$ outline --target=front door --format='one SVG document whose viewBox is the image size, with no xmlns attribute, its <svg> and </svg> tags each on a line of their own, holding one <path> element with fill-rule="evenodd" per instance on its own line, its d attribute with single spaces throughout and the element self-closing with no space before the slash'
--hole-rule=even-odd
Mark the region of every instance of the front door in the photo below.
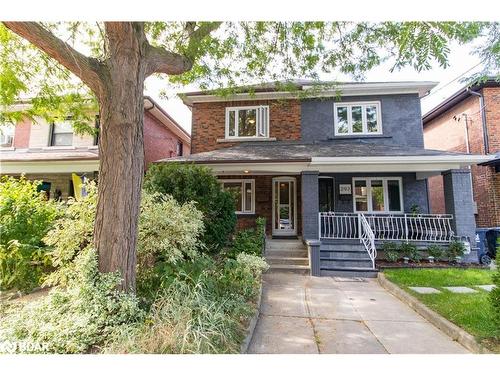
<svg viewBox="0 0 500 375">
<path fill-rule="evenodd" d="M 281 235 L 288 236 L 297 234 L 296 223 L 296 182 L 295 178 L 285 177 L 278 177 L 273 179 L 273 235 Z"/>
</svg>

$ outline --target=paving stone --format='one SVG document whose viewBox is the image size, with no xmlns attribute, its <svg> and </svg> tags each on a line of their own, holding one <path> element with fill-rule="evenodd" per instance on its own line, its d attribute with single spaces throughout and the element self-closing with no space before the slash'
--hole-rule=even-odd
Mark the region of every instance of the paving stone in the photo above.
<svg viewBox="0 0 500 375">
<path fill-rule="evenodd" d="M 468 293 L 477 293 L 477 291 L 473 289 L 468 287 L 463 287 L 459 286 L 457 287 L 442 287 L 445 289 L 449 290 L 450 292 L 457 293 L 465 294 Z"/>
<path fill-rule="evenodd" d="M 494 285 L 477 285 L 476 287 L 484 290 L 489 292 L 490 291 L 496 286 Z"/>
<path fill-rule="evenodd" d="M 431 287 L 410 287 L 408 288 L 420 294 L 436 294 L 441 293 L 439 290 Z"/>
</svg>

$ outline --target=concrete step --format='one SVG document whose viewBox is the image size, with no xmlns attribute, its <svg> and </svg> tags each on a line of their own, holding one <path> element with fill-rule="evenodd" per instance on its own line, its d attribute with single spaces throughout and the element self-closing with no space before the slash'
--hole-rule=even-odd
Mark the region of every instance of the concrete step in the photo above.
<svg viewBox="0 0 500 375">
<path fill-rule="evenodd" d="M 270 269 L 266 272 L 273 272 L 290 273 L 294 273 L 298 274 L 307 275 L 310 273 L 310 267 L 305 265 L 292 265 L 272 264 L 274 265 L 270 265 Z"/>
<path fill-rule="evenodd" d="M 286 257 L 303 258 L 307 258 L 308 254 L 307 250 L 303 249 L 298 250 L 280 249 L 281 250 L 275 249 L 267 249 L 265 253 L 265 256 L 276 257 Z"/>
<path fill-rule="evenodd" d="M 285 240 L 267 239 L 266 242 L 266 249 L 305 249 L 305 247 L 301 240 Z"/>
<path fill-rule="evenodd" d="M 377 276 L 378 270 L 370 268 L 352 267 L 347 268 L 329 267 L 325 267 L 327 268 L 321 267 L 321 276 L 327 276 L 350 277 L 374 278 L 378 277 Z"/>
<path fill-rule="evenodd" d="M 372 268 L 372 261 L 369 259 L 364 259 L 342 258 L 321 258 L 321 267 L 332 268 Z"/>
<path fill-rule="evenodd" d="M 305 257 L 294 257 L 272 256 L 267 256 L 266 258 L 267 262 L 271 265 L 275 265 L 279 264 L 286 265 L 304 265 L 308 266 L 309 264 L 309 259 Z"/>
<path fill-rule="evenodd" d="M 365 250 L 361 251 L 354 251 L 356 250 L 349 251 L 321 250 L 321 257 L 324 258 L 343 258 L 358 259 L 363 260 L 370 259 L 369 255 L 368 254 Z"/>
</svg>

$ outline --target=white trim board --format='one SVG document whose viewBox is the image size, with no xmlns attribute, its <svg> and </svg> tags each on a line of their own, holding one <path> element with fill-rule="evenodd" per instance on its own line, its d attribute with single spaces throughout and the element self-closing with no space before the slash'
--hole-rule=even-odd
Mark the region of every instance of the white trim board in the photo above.
<svg viewBox="0 0 500 375">
<path fill-rule="evenodd" d="M 53 161 L 15 162 L 1 162 L 0 167 L 0 172 L 3 174 L 40 173 L 61 173 L 84 172 L 93 172 L 99 170 L 99 160 L 65 160 L 63 161 Z"/>
</svg>

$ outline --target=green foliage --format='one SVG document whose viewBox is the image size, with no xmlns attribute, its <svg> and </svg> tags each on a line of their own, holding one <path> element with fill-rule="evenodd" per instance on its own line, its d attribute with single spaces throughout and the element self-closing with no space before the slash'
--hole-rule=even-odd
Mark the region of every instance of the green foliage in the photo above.
<svg viewBox="0 0 500 375">
<path fill-rule="evenodd" d="M 427 251 L 428 255 L 434 257 L 436 261 L 437 260 L 439 259 L 443 256 L 444 252 L 444 249 L 439 245 L 435 244 L 428 246 Z"/>
<path fill-rule="evenodd" d="M 404 255 L 402 256 L 408 257 L 411 261 L 419 263 L 421 259 L 421 254 L 420 252 L 415 245 L 410 243 L 402 242 L 399 247 L 399 251 Z"/>
<path fill-rule="evenodd" d="M 246 323 L 255 310 L 250 301 L 254 300 L 258 293 L 261 273 L 268 267 L 262 258 L 240 253 L 237 258 L 218 263 L 206 256 L 202 256 L 188 266 L 190 262 L 178 263 L 175 277 L 170 277 L 170 283 L 166 283 L 155 299 L 148 316 L 144 322 L 116 331 L 106 345 L 105 352 L 118 353 L 238 353 L 240 344 L 244 336 L 244 330 Z"/>
<path fill-rule="evenodd" d="M 202 241 L 209 252 L 216 252 L 221 250 L 227 243 L 230 234 L 234 231 L 236 220 L 234 202 L 230 193 L 223 190 L 219 182 L 209 169 L 195 165 L 181 165 L 177 163 L 164 163 L 151 166 L 148 170 L 144 184 L 145 190 L 151 193 L 156 192 L 170 195 L 180 203 L 186 203 L 194 201 L 196 206 L 203 214 L 205 231 L 202 237 Z"/>
<path fill-rule="evenodd" d="M 494 320 L 500 337 L 500 267 L 493 276 L 492 279 L 495 286 L 489 294 L 489 298 L 490 306 L 494 316 Z"/>
<path fill-rule="evenodd" d="M 37 191 L 38 182 L 32 182 L 24 177 L 18 178 L 3 176 L 0 181 L 0 290 L 15 288 L 27 291 L 39 285 L 40 280 L 50 265 L 49 257 L 42 240 L 51 227 L 61 211 L 59 204 L 52 200 L 47 200 L 45 194 Z"/>
<path fill-rule="evenodd" d="M 265 218 L 260 217 L 256 219 L 256 228 L 252 228 L 244 230 L 237 231 L 234 236 L 232 243 L 228 250 L 228 255 L 231 257 L 236 258 L 237 255 L 241 253 L 245 253 L 254 255 L 258 256 L 262 255 L 263 251 L 264 244 L 265 238 Z"/>
<path fill-rule="evenodd" d="M 67 203 L 68 207 L 65 212 L 63 217 L 57 220 L 53 228 L 44 238 L 44 242 L 52 248 L 51 255 L 53 264 L 57 269 L 47 277 L 44 283 L 46 285 L 66 285 L 68 281 L 68 277 L 72 272 L 75 265 L 73 261 L 81 251 L 90 249 L 92 247 L 93 233 L 93 228 L 97 203 L 97 188 L 95 183 L 90 182 L 85 185 L 88 194 L 80 200 L 69 198 Z"/>
<path fill-rule="evenodd" d="M 75 264 L 65 288 L 56 287 L 47 296 L 21 306 L 12 305 L 0 322 L 0 342 L 14 342 L 37 343 L 42 347 L 35 348 L 35 352 L 59 353 L 84 353 L 99 345 L 121 326 L 143 320 L 145 315 L 139 308 L 138 301 L 133 295 L 118 291 L 116 287 L 120 282 L 120 275 L 113 273 L 103 274 L 98 271 L 96 251 L 87 248 L 75 257 Z M 15 352 L 22 352 L 24 347 L 18 346 Z M 26 350 L 30 353 L 31 349 L 27 346 Z"/>
<path fill-rule="evenodd" d="M 465 245 L 460 241 L 454 240 L 456 241 L 451 242 L 446 250 L 446 256 L 449 261 L 453 261 L 457 260 L 454 258 L 458 257 L 462 257 L 464 255 L 465 251 Z"/>
<path fill-rule="evenodd" d="M 397 243 L 390 241 L 386 241 L 388 242 L 384 242 L 382 246 L 382 250 L 384 251 L 385 257 L 388 261 L 392 262 L 396 262 L 401 256 Z"/>
</svg>

